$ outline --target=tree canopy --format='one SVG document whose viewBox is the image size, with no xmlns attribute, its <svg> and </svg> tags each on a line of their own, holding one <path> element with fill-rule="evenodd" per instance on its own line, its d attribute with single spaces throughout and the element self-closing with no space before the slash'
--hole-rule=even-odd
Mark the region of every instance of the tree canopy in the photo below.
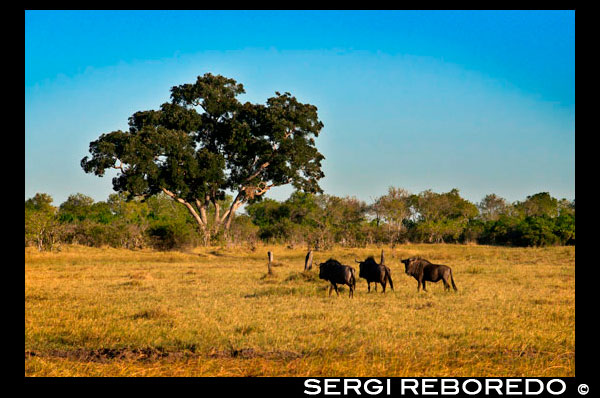
<svg viewBox="0 0 600 398">
<path fill-rule="evenodd" d="M 162 192 L 185 206 L 207 236 L 217 231 L 223 225 L 228 229 L 234 214 L 241 205 L 259 200 L 272 187 L 290 183 L 297 189 L 313 193 L 323 192 L 317 181 L 324 176 L 320 165 L 324 157 L 316 148 L 314 138 L 318 136 L 324 124 L 318 119 L 317 106 L 302 103 L 289 93 L 277 93 L 263 104 L 241 103 L 236 97 L 245 93 L 243 85 L 225 76 L 208 74 L 198 77 L 195 83 L 171 87 L 171 101 L 161 105 L 160 109 L 135 112 L 129 119 L 129 131 L 115 131 L 103 134 L 89 145 L 91 157 L 85 156 L 80 163 L 85 172 L 103 176 L 107 169 L 118 169 L 119 173 L 113 180 L 113 190 L 133 196 L 148 197 Z M 228 191 L 234 194 L 226 209 L 221 207 Z"/>
</svg>

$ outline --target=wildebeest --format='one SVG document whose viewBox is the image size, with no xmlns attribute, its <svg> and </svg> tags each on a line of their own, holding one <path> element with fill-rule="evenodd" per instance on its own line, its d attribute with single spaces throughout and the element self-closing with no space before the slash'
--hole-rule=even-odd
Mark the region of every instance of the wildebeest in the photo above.
<svg viewBox="0 0 600 398">
<path fill-rule="evenodd" d="M 421 284 L 424 291 L 427 291 L 425 281 L 437 282 L 441 279 L 443 281 L 445 289 L 448 291 L 450 287 L 448 281 L 449 278 L 455 291 L 457 291 L 457 288 L 454 282 L 451 268 L 445 265 L 437 264 L 433 264 L 427 260 L 417 257 L 413 257 L 400 261 L 405 264 L 405 273 L 414 277 L 418 283 L 417 289 L 420 290 Z"/>
<path fill-rule="evenodd" d="M 387 282 L 389 282 L 391 289 L 394 290 L 391 275 L 391 269 L 383 264 L 378 264 L 374 259 L 374 257 L 370 256 L 366 260 L 361 262 L 357 260 L 355 260 L 359 265 L 359 277 L 367 280 L 368 288 L 368 292 L 370 292 L 370 283 L 373 282 L 375 283 L 375 289 L 377 292 L 377 283 L 382 285 L 383 293 L 385 293 Z"/>
<path fill-rule="evenodd" d="M 349 286 L 350 290 L 349 297 L 353 297 L 353 293 L 355 289 L 356 280 L 354 268 L 340 263 L 334 259 L 330 259 L 323 263 L 319 264 L 319 278 L 329 281 L 332 285 L 329 288 L 329 297 L 331 294 L 332 287 L 336 292 L 339 297 L 339 294 L 337 284 L 344 284 Z"/>
</svg>

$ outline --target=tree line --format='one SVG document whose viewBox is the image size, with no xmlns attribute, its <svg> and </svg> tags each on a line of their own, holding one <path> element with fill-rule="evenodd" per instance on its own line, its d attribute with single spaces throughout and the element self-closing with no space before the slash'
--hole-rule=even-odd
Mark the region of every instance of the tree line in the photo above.
<svg viewBox="0 0 600 398">
<path fill-rule="evenodd" d="M 70 195 L 67 200 L 58 206 L 54 206 L 52 196 L 41 192 L 25 201 L 25 245 L 35 247 L 39 250 L 54 250 L 65 244 L 79 244 L 98 247 L 107 246 L 131 249 L 149 247 L 159 250 L 183 249 L 200 245 L 225 244 L 256 246 L 259 242 L 325 249 L 335 246 L 360 247 L 370 244 L 396 245 L 406 243 L 472 243 L 494 245 L 525 246 L 575 245 L 575 200 L 556 199 L 546 192 L 534 194 L 521 201 L 511 203 L 494 194 L 487 195 L 478 203 L 473 203 L 461 197 L 457 188 L 441 194 L 428 190 L 413 195 L 402 188 L 390 187 L 387 193 L 367 203 L 356 198 L 296 191 L 283 201 L 265 198 L 246 205 L 244 211 L 231 216 L 230 227 L 227 231 L 215 229 L 208 240 L 204 229 L 213 227 L 210 222 L 220 222 L 213 213 L 219 208 L 228 208 L 235 198 L 227 194 L 208 210 L 206 225 L 201 228 L 190 212 L 165 193 L 144 197 L 131 198 L 126 192 L 111 194 L 106 201 L 95 202 L 92 198 L 80 193 Z"/>
</svg>

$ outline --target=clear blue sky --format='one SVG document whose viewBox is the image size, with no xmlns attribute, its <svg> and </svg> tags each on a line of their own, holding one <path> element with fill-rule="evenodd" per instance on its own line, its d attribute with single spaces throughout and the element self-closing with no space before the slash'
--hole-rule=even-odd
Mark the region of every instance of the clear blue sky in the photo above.
<svg viewBox="0 0 600 398">
<path fill-rule="evenodd" d="M 395 186 L 417 193 L 427 189 L 442 193 L 457 187 L 465 198 L 478 203 L 487 193 L 495 193 L 512 202 L 544 190 L 558 198 L 575 199 L 575 11 L 101 11 L 25 11 L 25 199 L 43 191 L 53 196 L 55 206 L 77 191 L 104 201 L 112 191 L 111 174 L 101 178 L 84 173 L 78 162 L 87 155 L 89 142 L 106 132 L 127 128 L 127 118 L 137 110 L 155 109 L 168 100 L 170 86 L 193 82 L 197 76 L 209 72 L 233 78 L 244 85 L 247 93 L 240 100 L 262 103 L 276 91 L 289 91 L 301 101 L 316 105 L 325 126 L 316 144 L 326 158 L 323 164 L 325 177 L 320 184 L 327 194 L 355 196 L 368 202 Z M 281 200 L 290 196 L 291 187 L 273 188 L 266 196 Z"/>
</svg>

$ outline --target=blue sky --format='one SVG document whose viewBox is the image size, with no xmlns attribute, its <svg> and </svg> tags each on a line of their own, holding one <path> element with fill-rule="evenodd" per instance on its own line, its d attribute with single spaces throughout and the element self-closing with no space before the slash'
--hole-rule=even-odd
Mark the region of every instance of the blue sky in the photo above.
<svg viewBox="0 0 600 398">
<path fill-rule="evenodd" d="M 111 174 L 101 178 L 84 173 L 78 162 L 87 155 L 89 142 L 106 132 L 127 128 L 127 118 L 137 110 L 155 109 L 168 100 L 171 86 L 195 81 L 196 76 L 209 72 L 237 79 L 247 91 L 239 100 L 263 103 L 277 91 L 289 91 L 301 101 L 317 105 L 324 128 L 316 143 L 324 157 L 322 187 L 328 194 L 355 196 L 368 202 L 395 186 L 417 193 L 427 189 L 442 193 L 457 187 L 465 198 L 478 203 L 487 193 L 495 193 L 512 202 L 544 190 L 559 198 L 574 199 L 575 162 L 574 11 L 32 11 L 25 11 L 25 199 L 43 191 L 53 196 L 56 206 L 77 191 L 103 201 L 112 193 Z M 292 192 L 289 186 L 272 189 L 266 196 L 282 201 Z"/>
</svg>

